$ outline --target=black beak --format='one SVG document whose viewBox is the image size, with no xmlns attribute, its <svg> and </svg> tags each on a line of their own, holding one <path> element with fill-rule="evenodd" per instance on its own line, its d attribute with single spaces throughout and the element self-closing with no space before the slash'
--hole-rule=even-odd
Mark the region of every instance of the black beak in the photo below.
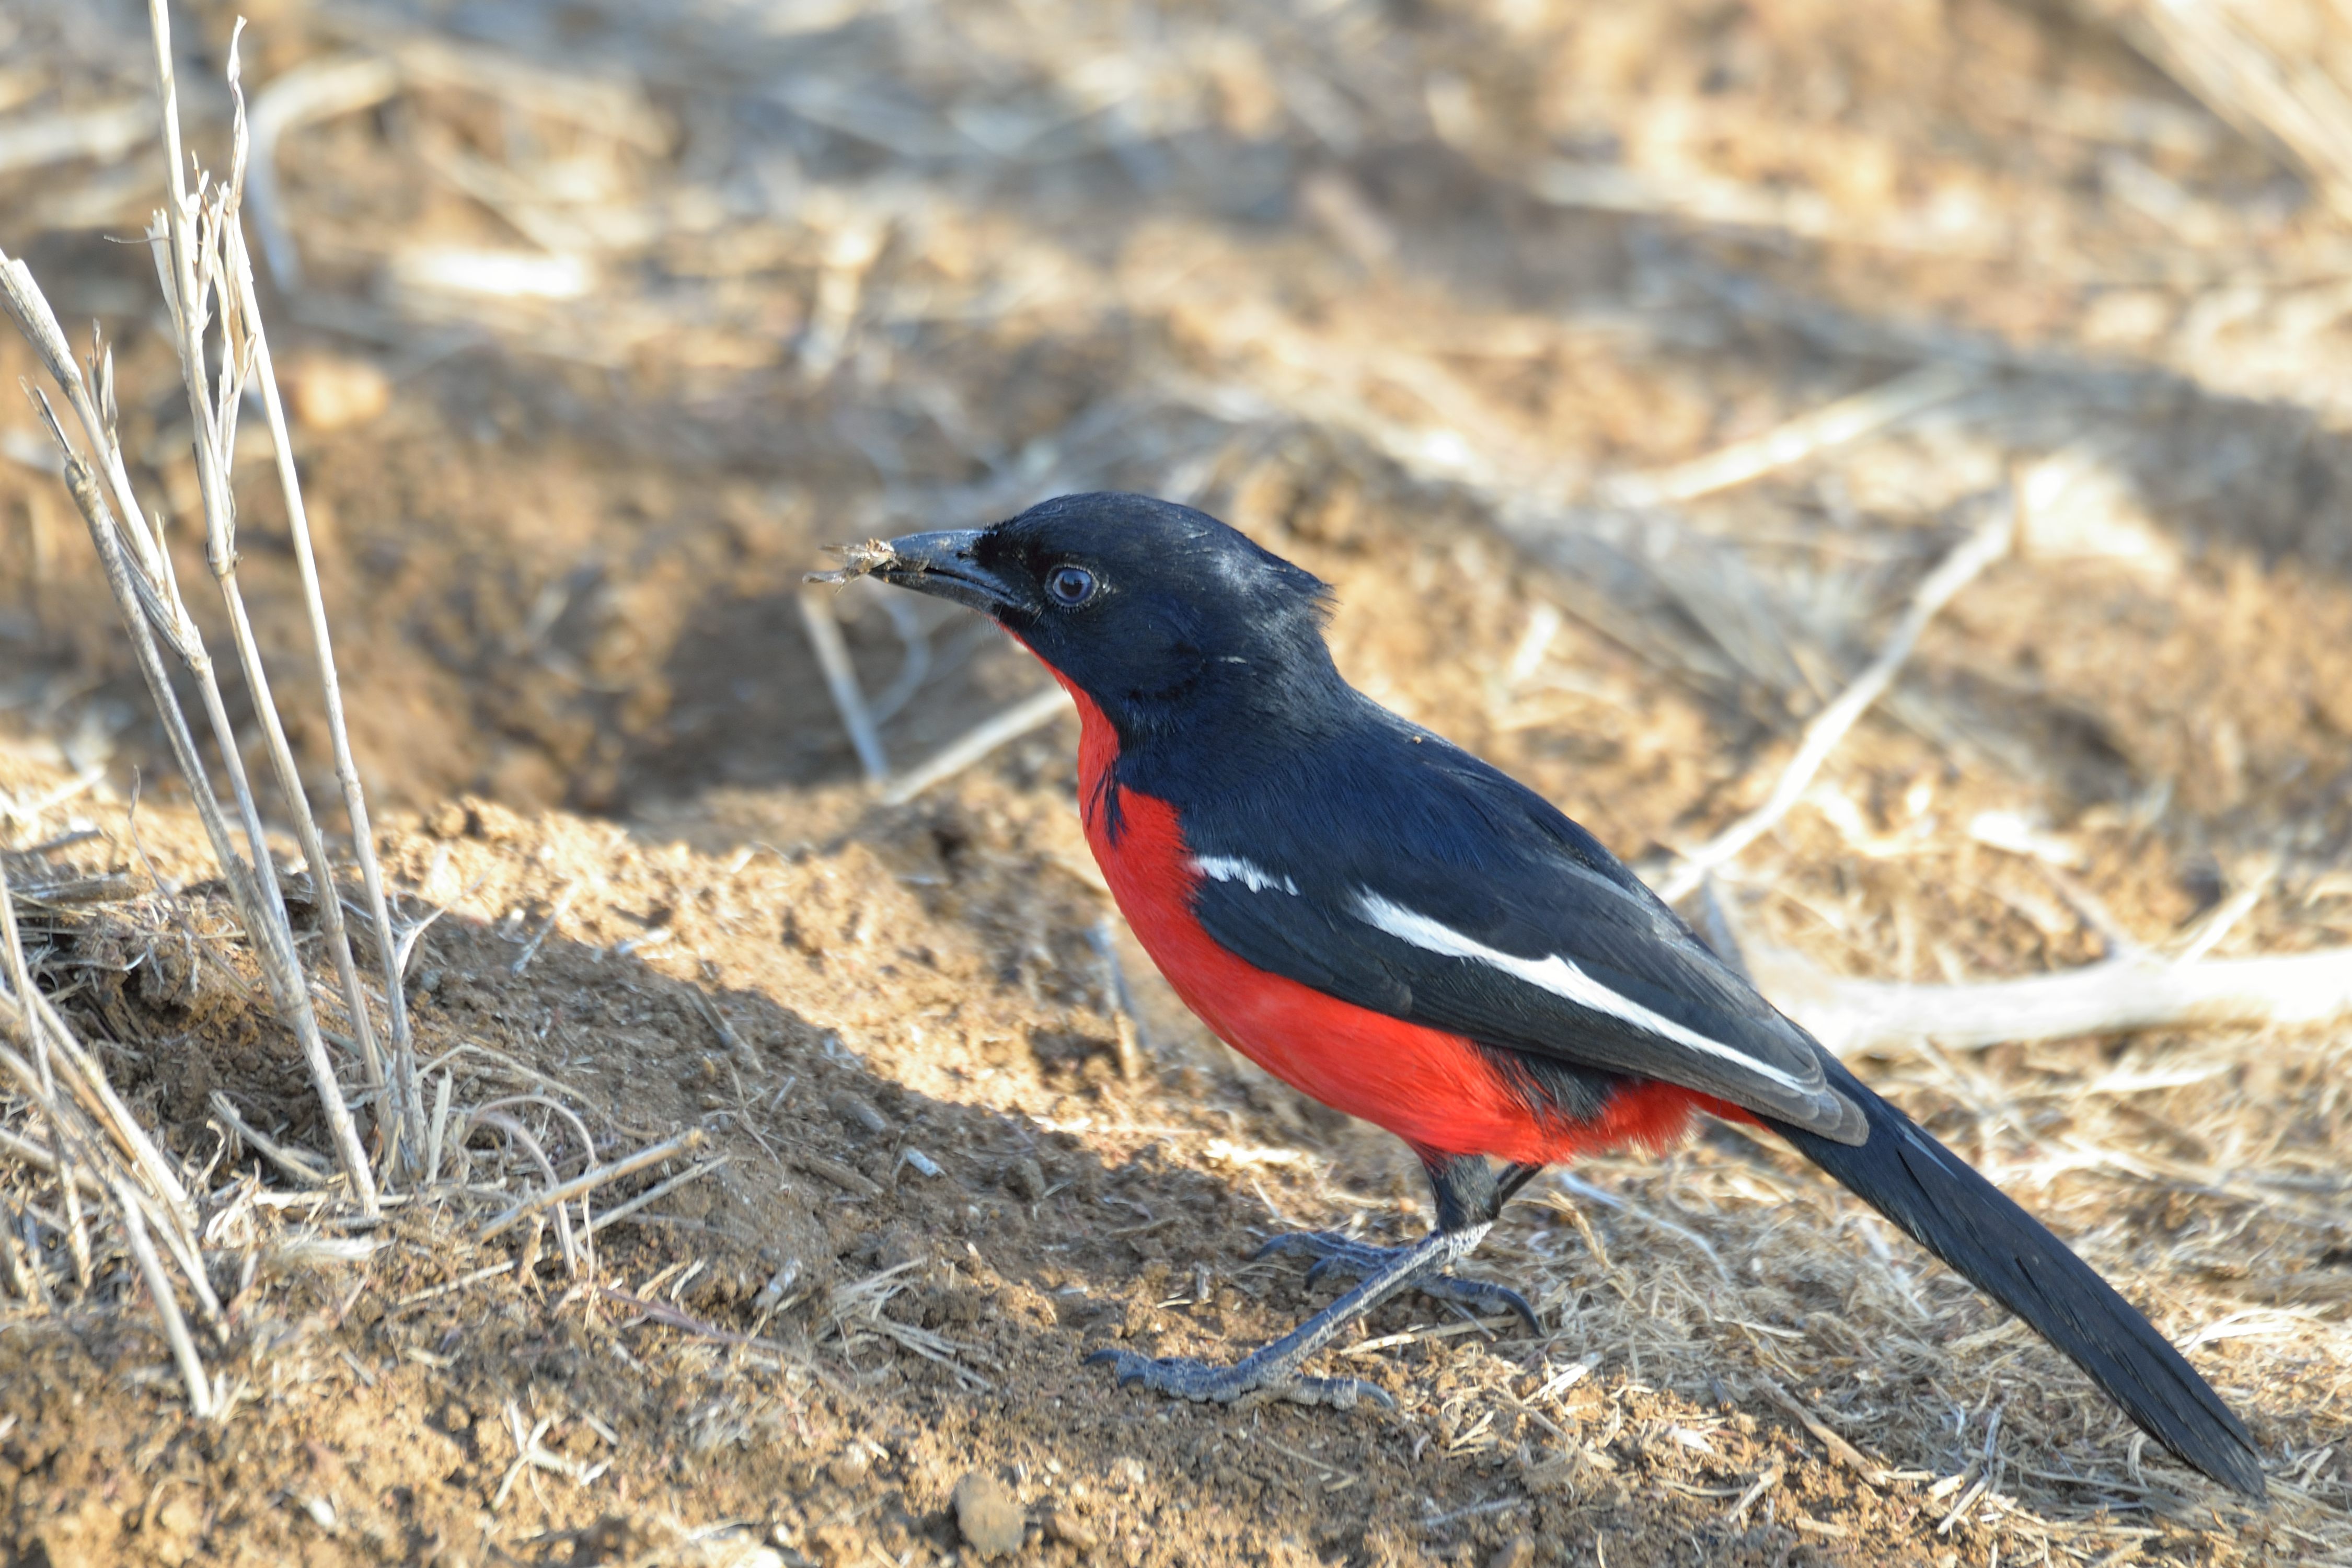
<svg viewBox="0 0 2352 1568">
<path fill-rule="evenodd" d="M 873 574 L 894 584 L 961 604 L 991 615 L 1024 606 L 1030 596 L 1017 584 L 983 567 L 978 561 L 975 549 L 983 531 L 961 530 L 912 534 L 887 541 L 888 560 L 874 568 Z"/>
</svg>

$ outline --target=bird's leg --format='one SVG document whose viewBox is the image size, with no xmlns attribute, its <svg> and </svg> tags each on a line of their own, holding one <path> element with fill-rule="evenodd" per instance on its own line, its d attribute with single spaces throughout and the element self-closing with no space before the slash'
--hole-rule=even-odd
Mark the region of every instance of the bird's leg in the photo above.
<svg viewBox="0 0 2352 1568">
<path fill-rule="evenodd" d="M 1460 1230 L 1475 1223 L 1493 1223 L 1507 1202 L 1542 1167 L 1512 1163 L 1498 1172 L 1481 1156 L 1423 1156 L 1424 1166 L 1436 1205 L 1439 1232 Z M 1411 1247 L 1381 1247 L 1328 1232 L 1306 1232 L 1276 1237 L 1257 1256 L 1304 1251 L 1318 1257 L 1307 1276 L 1310 1284 L 1328 1273 L 1369 1279 Z M 1519 1317 L 1533 1333 L 1541 1330 L 1533 1309 L 1519 1293 L 1500 1285 L 1436 1271 L 1412 1279 L 1410 1288 L 1434 1299 L 1457 1302 L 1473 1310 L 1508 1311 Z"/>
<path fill-rule="evenodd" d="M 1306 1277 L 1310 1285 L 1328 1275 L 1369 1279 L 1400 1256 L 1413 1249 L 1410 1247 L 1384 1247 L 1359 1241 L 1332 1232 L 1298 1232 L 1275 1237 L 1259 1250 L 1257 1258 L 1285 1253 L 1309 1253 L 1317 1258 Z M 1421 1275 L 1405 1287 L 1433 1299 L 1455 1302 L 1475 1312 L 1512 1312 L 1524 1321 L 1531 1332 L 1540 1332 L 1540 1325 L 1531 1306 L 1518 1292 L 1502 1285 L 1441 1271 Z"/>
<path fill-rule="evenodd" d="M 1392 1405 L 1387 1393 L 1360 1379 L 1300 1377 L 1297 1367 L 1353 1321 L 1394 1295 L 1410 1288 L 1436 1297 L 1513 1310 L 1537 1329 L 1536 1316 L 1521 1296 L 1502 1287 L 1460 1279 L 1447 1270 L 1483 1239 L 1508 1199 L 1540 1170 L 1540 1166 L 1507 1165 L 1498 1173 L 1484 1157 L 1423 1154 L 1435 1201 L 1438 1228 L 1417 1243 L 1393 1247 L 1369 1247 L 1325 1232 L 1278 1237 L 1260 1253 L 1306 1249 L 1321 1255 L 1309 1279 L 1329 1269 L 1356 1274 L 1360 1282 L 1294 1330 L 1229 1367 L 1187 1358 L 1147 1358 L 1115 1347 L 1095 1352 L 1087 1361 L 1113 1363 L 1119 1385 L 1139 1381 L 1156 1391 L 1201 1402 L 1228 1403 L 1261 1389 L 1298 1402 L 1349 1407 L 1361 1396 Z"/>
<path fill-rule="evenodd" d="M 1394 1402 L 1386 1392 L 1359 1378 L 1299 1377 L 1296 1368 L 1356 1320 L 1400 1290 L 1418 1287 L 1474 1248 L 1492 1226 L 1488 1221 L 1456 1229 L 1437 1231 L 1411 1246 L 1383 1250 L 1387 1256 L 1355 1286 L 1288 1333 L 1226 1367 L 1190 1358 L 1149 1358 L 1111 1347 L 1093 1352 L 1088 1363 L 1113 1363 L 1118 1385 L 1139 1382 L 1158 1392 L 1199 1402 L 1229 1403 L 1259 1390 L 1305 1404 L 1327 1404 L 1349 1409 L 1361 1397 L 1390 1406 Z"/>
</svg>

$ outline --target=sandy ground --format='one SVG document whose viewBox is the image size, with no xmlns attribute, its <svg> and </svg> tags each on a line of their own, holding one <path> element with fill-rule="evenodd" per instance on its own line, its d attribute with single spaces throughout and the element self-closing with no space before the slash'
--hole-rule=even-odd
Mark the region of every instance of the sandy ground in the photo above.
<svg viewBox="0 0 2352 1568">
<path fill-rule="evenodd" d="M 1541 1336 L 1401 1300 L 1333 1358 L 1396 1395 L 1395 1411 L 1169 1407 L 1081 1364 L 1101 1344 L 1232 1356 L 1328 1298 L 1256 1245 L 1300 1224 L 1417 1235 L 1425 1196 L 1403 1151 L 1255 1074 L 1186 1017 L 1118 923 L 1076 828 L 1067 720 L 901 806 L 866 790 L 803 635 L 797 583 L 827 541 L 999 517 L 1039 494 L 1115 484 L 1195 500 L 1335 584 L 1339 662 L 1361 687 L 1526 778 L 1632 859 L 1656 864 L 1762 798 L 1803 721 L 1869 659 L 1916 581 L 1991 509 L 2025 501 L 2020 548 L 1961 593 L 1801 806 L 1725 875 L 1721 901 L 1740 936 L 1842 974 L 1940 983 L 2072 969 L 2126 942 L 2241 956 L 2352 942 L 2352 476 L 2342 227 L 2293 168 L 2176 87 L 2091 14 L 2011 6 L 1286 7 L 551 5 L 257 7 L 248 80 L 353 51 L 403 62 L 394 98 L 291 133 L 281 165 L 304 282 L 269 292 L 361 753 L 404 919 L 437 912 L 407 975 L 430 1085 L 450 1103 L 448 1177 L 369 1229 L 226 1132 L 210 1096 L 298 1152 L 326 1149 L 297 1052 L 259 993 L 68 502 L 29 459 L 0 465 L 0 823 L 41 976 L 199 1186 L 228 1312 L 229 1417 L 192 1423 L 131 1274 L 74 1289 L 38 1187 L 0 1193 L 17 1257 L 0 1321 L 0 1539 L 13 1561 L 860 1563 L 980 1560 L 957 1483 L 992 1477 L 1023 1560 L 1057 1563 L 2352 1562 L 2352 1124 L 2343 1026 L 2178 1031 L 1869 1058 L 1858 1068 L 2021 1198 L 2147 1310 L 2248 1416 L 2278 1485 L 2254 1511 L 2149 1451 L 2073 1369 L 1784 1152 L 1718 1128 L 1664 1157 L 1604 1158 L 1529 1190 L 1473 1265 L 1539 1302 Z M 0 241 L 117 344 L 126 443 L 201 584 L 185 411 L 136 233 L 152 147 L 0 178 Z M 903 767 L 1044 681 L 1001 637 L 859 586 L 834 603 Z M 3 114 L 104 105 L 140 86 L 136 17 L 31 2 L 11 16 Z M 1927 372 L 1948 383 L 1908 417 L 1705 495 L 1676 468 L 1842 398 Z M 306 700 L 286 523 L 260 455 L 238 470 L 244 576 L 292 708 Z M 543 1220 L 478 1238 L 542 1176 L 523 1137 L 562 1175 L 693 1130 L 698 1148 L 595 1194 L 589 1215 L 688 1177 L 574 1246 Z M 572 258 L 593 287 L 533 298 L 447 286 L 453 254 Z M 188 18 L 187 77 L 216 76 L 226 13 Z M 325 734 L 298 720 L 294 739 L 324 784 Z"/>
</svg>

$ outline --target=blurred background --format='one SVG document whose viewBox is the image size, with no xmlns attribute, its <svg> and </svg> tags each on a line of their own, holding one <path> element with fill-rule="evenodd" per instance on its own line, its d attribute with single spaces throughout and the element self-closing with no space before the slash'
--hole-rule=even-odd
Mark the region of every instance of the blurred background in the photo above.
<svg viewBox="0 0 2352 1568">
<path fill-rule="evenodd" d="M 993 519 L 1052 492 L 1118 486 L 1202 504 L 1339 581 L 1350 671 L 1387 700 L 1528 771 L 1632 855 L 1667 840 L 1861 665 L 1917 576 L 2028 468 L 2036 479 L 2024 555 L 1959 607 L 1965 635 L 1933 636 L 1891 711 L 1950 761 L 1997 767 L 2053 821 L 2162 792 L 2209 900 L 2232 853 L 2340 852 L 2352 798 L 2352 18 L 2325 0 L 1571 5 L 1363 0 L 1220 5 L 473 0 L 415 5 L 255 0 L 243 52 L 257 127 L 252 216 L 373 787 L 415 806 L 459 792 L 622 815 L 856 776 L 793 611 L 797 577 L 824 541 Z M 0 216 L 65 315 L 117 335 L 134 451 L 181 505 L 196 494 L 141 227 L 160 189 L 142 8 L 122 0 L 13 0 L 0 22 Z M 83 765 L 152 752 L 142 700 L 29 409 L 0 410 L 0 716 Z M 987 637 L 856 592 L 838 604 L 892 763 L 910 761 L 1040 679 Z M 194 6 L 178 31 L 196 144 L 225 153 L 229 6 Z M 261 447 L 240 475 L 248 593 L 289 611 L 290 559 Z"/>
</svg>

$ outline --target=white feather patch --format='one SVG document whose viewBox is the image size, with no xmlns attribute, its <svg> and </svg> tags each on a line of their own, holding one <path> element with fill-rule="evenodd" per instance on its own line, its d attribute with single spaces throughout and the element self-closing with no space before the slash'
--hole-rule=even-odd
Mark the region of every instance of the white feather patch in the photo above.
<svg viewBox="0 0 2352 1568">
<path fill-rule="evenodd" d="M 1479 963 L 1590 1009 L 1612 1016 L 1696 1052 L 1719 1058 L 1791 1090 L 1811 1095 L 1819 1088 L 1703 1035 L 1604 986 L 1559 954 L 1534 961 L 1499 952 L 1436 921 L 1360 889 L 1355 897 L 1359 913 L 1372 926 L 1425 951 Z"/>
<path fill-rule="evenodd" d="M 1291 878 L 1268 871 L 1250 861 L 1237 858 L 1204 856 L 1193 858 L 1192 865 L 1204 876 L 1221 882 L 1238 882 L 1253 892 L 1278 889 L 1297 897 L 1300 889 Z"/>
</svg>

